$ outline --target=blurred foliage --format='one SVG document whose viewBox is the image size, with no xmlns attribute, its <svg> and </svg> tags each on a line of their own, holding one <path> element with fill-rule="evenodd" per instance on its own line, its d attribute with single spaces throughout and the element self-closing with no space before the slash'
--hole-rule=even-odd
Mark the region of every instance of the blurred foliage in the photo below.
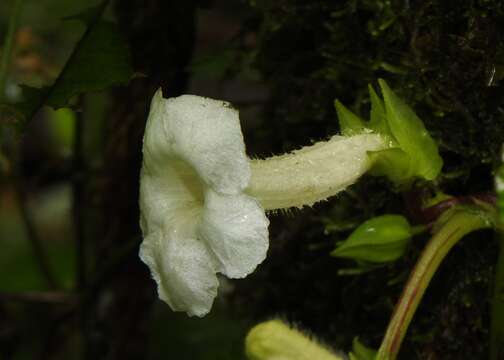
<svg viewBox="0 0 504 360">
<path fill-rule="evenodd" d="M 128 82 L 132 74 L 132 70 L 127 46 L 113 23 L 100 20 L 103 11 L 104 5 L 98 7 L 87 9 L 83 12 L 68 18 L 70 20 L 78 20 L 86 24 L 86 30 L 81 38 L 56 79 L 52 85 L 44 88 L 33 88 L 22 86 L 23 102 L 15 105 L 17 109 L 23 114 L 24 118 L 17 120 L 23 124 L 30 120 L 39 109 L 45 105 L 57 109 L 68 105 L 70 99 L 82 93 L 101 90 L 114 85 L 124 84 Z"/>
</svg>

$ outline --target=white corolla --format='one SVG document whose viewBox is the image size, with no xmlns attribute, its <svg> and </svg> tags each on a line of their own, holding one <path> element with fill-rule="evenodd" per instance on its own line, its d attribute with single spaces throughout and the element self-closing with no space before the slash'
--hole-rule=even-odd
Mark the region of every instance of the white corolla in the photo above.
<svg viewBox="0 0 504 360">
<path fill-rule="evenodd" d="M 248 275 L 265 259 L 268 247 L 268 220 L 264 211 L 309 205 L 334 195 L 353 183 L 371 167 L 367 152 L 387 148 L 380 134 L 370 132 L 348 137 L 337 136 L 290 153 L 261 160 L 252 160 L 247 157 L 237 111 L 226 102 L 192 95 L 184 95 L 176 98 L 164 99 L 159 89 L 153 97 L 145 132 L 143 148 L 143 163 L 140 181 L 141 225 L 144 237 L 139 256 L 148 266 L 157 284 L 159 297 L 175 311 L 184 311 L 191 315 L 202 316 L 209 312 L 218 289 L 217 272 L 232 278 L 242 278 Z"/>
</svg>

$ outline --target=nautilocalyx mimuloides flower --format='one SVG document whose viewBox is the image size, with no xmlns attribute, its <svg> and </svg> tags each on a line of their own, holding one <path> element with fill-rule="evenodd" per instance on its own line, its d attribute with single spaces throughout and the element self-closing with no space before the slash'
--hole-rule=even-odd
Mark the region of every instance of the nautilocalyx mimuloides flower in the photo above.
<svg viewBox="0 0 504 360">
<path fill-rule="evenodd" d="M 346 137 L 337 136 L 290 153 L 261 160 L 252 160 L 247 157 L 239 120 L 238 112 L 225 102 L 208 98 L 190 95 L 164 99 L 159 89 L 152 100 L 144 138 L 140 191 L 141 226 L 144 237 L 139 256 L 148 266 L 157 284 L 159 297 L 175 311 L 184 311 L 191 315 L 202 316 L 209 312 L 218 289 L 217 272 L 231 278 L 242 278 L 248 275 L 265 259 L 268 248 L 268 220 L 264 211 L 309 205 L 332 196 L 353 183 L 372 166 L 366 152 L 384 150 L 388 145 L 378 133 L 368 132 Z"/>
</svg>

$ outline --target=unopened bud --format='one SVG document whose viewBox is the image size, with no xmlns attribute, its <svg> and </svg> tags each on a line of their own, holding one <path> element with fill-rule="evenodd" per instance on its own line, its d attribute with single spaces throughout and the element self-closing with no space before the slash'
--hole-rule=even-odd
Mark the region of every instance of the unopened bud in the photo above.
<svg viewBox="0 0 504 360">
<path fill-rule="evenodd" d="M 250 330 L 246 338 L 246 353 L 249 360 L 344 360 L 345 356 L 336 355 L 326 348 L 296 330 L 289 327 L 279 320 L 271 320 L 257 325 Z"/>
</svg>

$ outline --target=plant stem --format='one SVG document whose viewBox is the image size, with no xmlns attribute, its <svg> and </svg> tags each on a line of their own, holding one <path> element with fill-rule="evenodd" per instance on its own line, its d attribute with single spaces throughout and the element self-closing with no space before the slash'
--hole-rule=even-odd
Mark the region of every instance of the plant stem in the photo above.
<svg viewBox="0 0 504 360">
<path fill-rule="evenodd" d="M 491 330 L 490 353 L 490 360 L 498 360 L 503 358 L 504 354 L 504 327 L 503 329 L 504 321 L 504 235 L 499 232 L 500 240 L 500 249 L 495 273 L 491 317 Z"/>
<path fill-rule="evenodd" d="M 27 237 L 31 245 L 34 255 L 35 261 L 36 261 L 41 273 L 50 289 L 54 289 L 58 288 L 57 282 L 52 272 L 47 255 L 35 226 L 34 220 L 27 204 L 27 195 L 24 188 L 18 177 L 18 179 L 14 179 L 14 185 L 22 219 L 27 233 Z"/>
<path fill-rule="evenodd" d="M 32 249 L 35 261 L 49 289 L 58 289 L 58 283 L 53 273 L 43 242 L 38 233 L 33 215 L 29 208 L 28 199 L 28 195 L 26 189 L 26 185 L 23 179 L 21 168 L 21 144 L 19 143 L 13 145 L 10 156 L 12 167 L 11 181 L 14 189 L 16 198 L 19 208 L 20 214 L 26 233 L 27 239 Z"/>
<path fill-rule="evenodd" d="M 464 236 L 469 233 L 476 230 L 491 227 L 491 222 L 484 215 L 482 211 L 476 212 L 466 208 L 461 208 L 453 211 L 431 239 L 422 253 L 413 270 L 396 307 L 377 355 L 376 360 L 395 360 L 399 351 L 402 341 L 415 312 L 433 276 L 451 248 Z"/>
<path fill-rule="evenodd" d="M 74 230 L 76 246 L 76 286 L 77 290 L 81 290 L 85 287 L 87 270 L 86 265 L 85 227 L 85 211 L 86 207 L 84 181 L 85 165 L 83 147 L 84 126 L 83 111 L 83 96 L 79 96 L 79 108 L 76 114 L 74 132 L 73 157 L 73 208 Z"/>
<path fill-rule="evenodd" d="M 15 0 L 9 20 L 8 29 L 7 33 L 5 37 L 3 49 L 0 64 L 0 102 L 4 99 L 5 95 L 7 74 L 12 50 L 14 37 L 17 26 L 21 12 L 21 10 L 24 0 Z"/>
<path fill-rule="evenodd" d="M 75 302 L 76 298 L 74 294 L 66 292 L 60 291 L 50 291 L 28 292 L 0 292 L 0 300 L 5 301 L 25 303 L 35 303 L 58 304 L 66 304 Z"/>
</svg>

